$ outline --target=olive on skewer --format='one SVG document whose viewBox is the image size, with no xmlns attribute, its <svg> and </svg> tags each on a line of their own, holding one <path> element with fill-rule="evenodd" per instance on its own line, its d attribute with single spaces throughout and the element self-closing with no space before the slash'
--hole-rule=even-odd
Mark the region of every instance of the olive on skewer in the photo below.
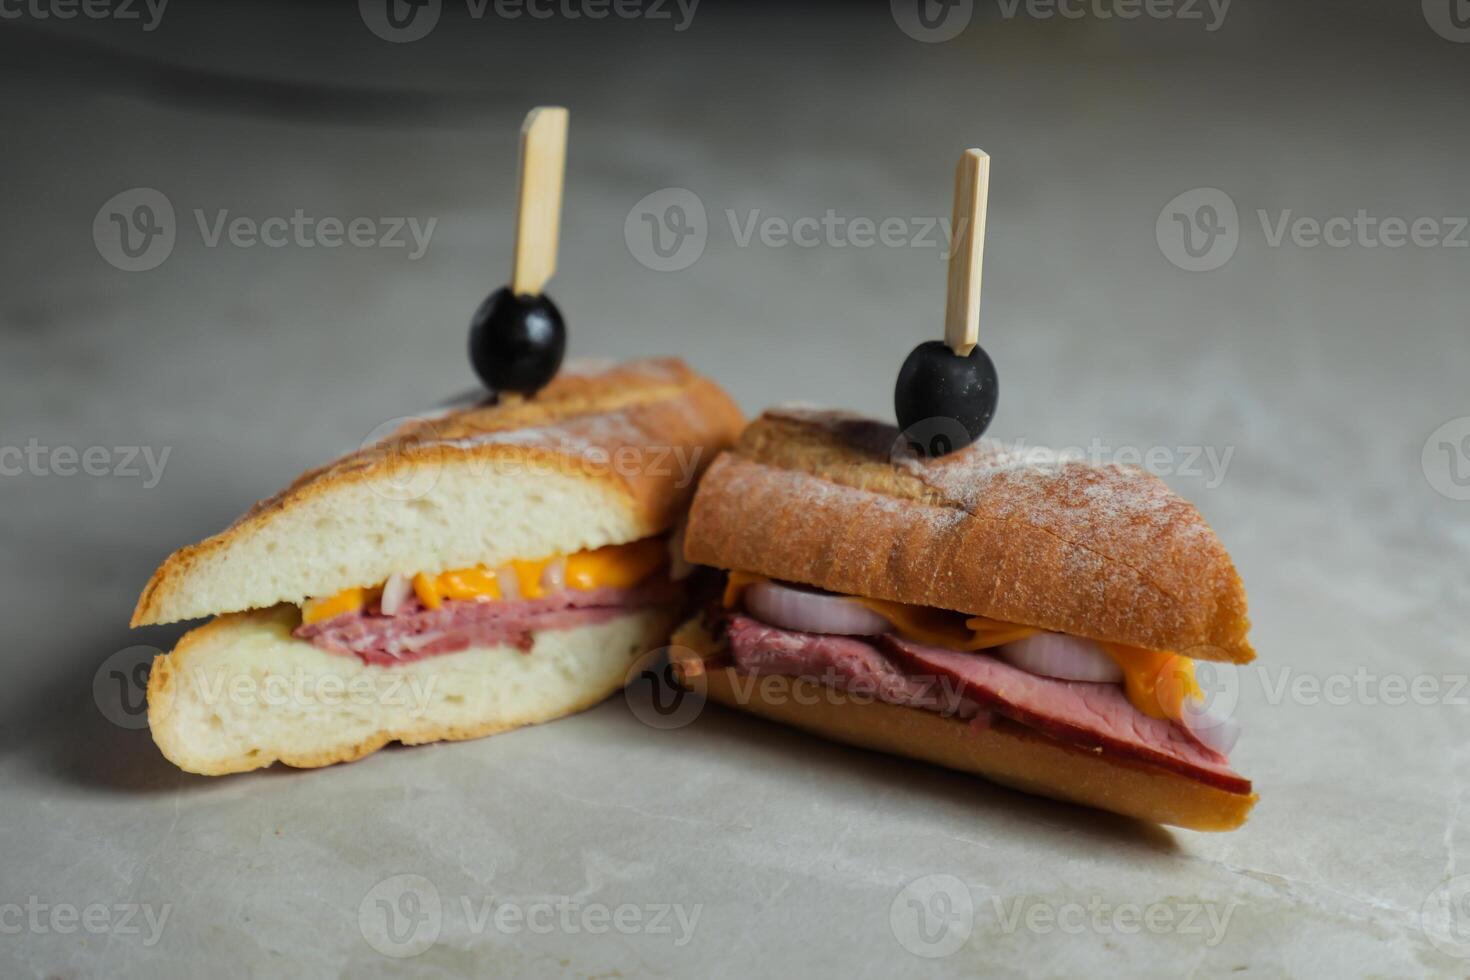
<svg viewBox="0 0 1470 980">
<path fill-rule="evenodd" d="M 979 149 L 966 149 L 957 167 L 952 229 L 956 237 L 949 260 L 945 331 L 945 340 L 920 343 L 907 357 L 896 379 L 894 402 L 899 427 L 909 434 L 909 443 L 921 455 L 943 455 L 976 441 L 989 426 L 998 403 L 998 379 L 994 362 L 978 344 L 978 328 L 990 157 Z M 925 422 L 958 423 L 939 425 L 927 440 L 918 431 Z"/>
<path fill-rule="evenodd" d="M 515 252 L 511 285 L 492 292 L 474 313 L 469 334 L 469 357 L 476 374 L 493 393 L 513 392 L 530 396 L 551 381 L 561 365 L 566 345 L 565 323 L 558 308 L 544 292 L 545 285 L 555 272 L 569 114 L 564 107 L 537 107 L 528 114 L 522 127 Z"/>
</svg>

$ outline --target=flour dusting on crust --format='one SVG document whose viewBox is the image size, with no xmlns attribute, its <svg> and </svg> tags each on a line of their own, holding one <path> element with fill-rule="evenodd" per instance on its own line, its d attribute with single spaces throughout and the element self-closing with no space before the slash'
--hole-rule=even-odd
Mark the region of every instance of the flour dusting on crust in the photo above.
<svg viewBox="0 0 1470 980">
<path fill-rule="evenodd" d="M 964 611 L 1053 630 L 1154 649 L 1175 649 L 1201 659 L 1250 661 L 1244 590 L 1226 551 L 1196 509 L 1143 469 L 988 439 L 940 457 L 919 457 L 896 426 L 845 412 L 786 405 L 768 412 L 746 429 L 729 464 L 715 466 L 697 498 L 686 552 L 695 561 L 749 568 L 758 560 L 779 577 L 782 569 L 820 587 Z M 818 522 L 825 534 L 808 534 L 800 524 Z"/>
</svg>

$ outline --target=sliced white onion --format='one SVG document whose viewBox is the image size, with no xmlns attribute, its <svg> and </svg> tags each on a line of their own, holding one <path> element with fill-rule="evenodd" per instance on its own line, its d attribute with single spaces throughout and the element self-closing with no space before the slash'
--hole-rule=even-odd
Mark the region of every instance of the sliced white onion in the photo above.
<svg viewBox="0 0 1470 980">
<path fill-rule="evenodd" d="M 395 572 L 388 578 L 383 587 L 380 602 L 380 609 L 383 614 L 389 616 L 397 615 L 403 604 L 412 591 L 411 579 L 403 574 Z"/>
<path fill-rule="evenodd" d="M 518 600 L 521 596 L 518 578 L 513 567 L 508 564 L 497 569 L 497 578 L 502 600 Z"/>
<path fill-rule="evenodd" d="M 432 630 L 409 636 L 402 637 L 398 643 L 409 652 L 416 652 L 443 638 L 447 634 L 441 630 Z M 401 659 L 402 653 L 394 653 L 395 656 Z"/>
<path fill-rule="evenodd" d="M 559 557 L 548 563 L 543 570 L 541 581 L 544 591 L 549 594 L 560 593 L 566 589 L 566 561 L 565 557 Z"/>
<path fill-rule="evenodd" d="M 1106 683 L 1121 683 L 1124 678 L 1123 672 L 1116 662 L 1093 641 L 1054 632 L 1039 632 L 1021 640 L 998 647 L 995 652 L 1003 659 L 1015 666 L 1030 673 L 1066 680 Z"/>
<path fill-rule="evenodd" d="M 1205 746 L 1225 756 L 1231 752 L 1242 733 L 1242 726 L 1225 707 L 1219 704 L 1207 704 L 1199 698 L 1188 698 L 1182 706 L 1183 724 L 1193 738 Z"/>
<path fill-rule="evenodd" d="M 806 632 L 847 635 L 876 635 L 891 630 L 891 624 L 883 617 L 848 598 L 770 582 L 757 582 L 747 587 L 744 594 L 745 606 L 758 618 L 771 625 Z"/>
</svg>

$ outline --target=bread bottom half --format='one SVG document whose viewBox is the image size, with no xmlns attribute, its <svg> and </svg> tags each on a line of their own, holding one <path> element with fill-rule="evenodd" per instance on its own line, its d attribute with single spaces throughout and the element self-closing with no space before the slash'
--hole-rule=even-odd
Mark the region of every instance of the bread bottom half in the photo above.
<svg viewBox="0 0 1470 980">
<path fill-rule="evenodd" d="M 591 707 L 619 689 L 637 656 L 665 642 L 675 614 L 669 606 L 631 610 L 599 624 L 536 632 L 529 652 L 505 645 L 474 648 L 387 667 L 364 664 L 355 657 L 328 652 L 290 635 L 299 615 L 292 606 L 222 616 L 185 635 L 172 653 L 155 658 L 148 686 L 148 716 L 153 739 L 167 759 L 186 771 L 209 776 L 243 772 L 280 762 L 305 769 L 358 759 L 394 741 L 410 744 L 476 738 L 558 718 Z"/>
<path fill-rule="evenodd" d="M 692 620 L 680 628 L 673 638 L 676 666 L 713 701 L 843 743 L 902 756 L 972 774 L 1024 792 L 1096 808 L 1152 822 L 1201 831 L 1229 831 L 1242 825 L 1259 797 L 1226 791 L 1160 768 L 1102 755 L 1100 751 L 1068 745 L 1006 722 L 982 729 L 935 712 L 866 699 L 834 697 L 834 691 L 813 679 L 770 674 L 754 676 L 705 660 L 717 649 L 701 625 Z"/>
</svg>

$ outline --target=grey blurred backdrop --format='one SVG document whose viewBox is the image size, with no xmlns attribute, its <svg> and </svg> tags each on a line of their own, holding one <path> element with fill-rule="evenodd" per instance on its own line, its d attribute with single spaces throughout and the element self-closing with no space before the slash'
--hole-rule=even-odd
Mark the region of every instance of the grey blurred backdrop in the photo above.
<svg viewBox="0 0 1470 980">
<path fill-rule="evenodd" d="M 1230 452 L 1164 473 L 1217 527 L 1250 586 L 1258 649 L 1281 662 L 1446 672 L 1465 662 L 1464 602 L 1470 594 L 1470 453 L 1467 129 L 1470 29 L 1455 2 L 1165 4 L 1124 20 L 1116 4 L 961 3 L 926 28 L 900 5 L 703 2 L 632 17 L 506 16 L 447 0 L 400 31 L 371 3 L 186 2 L 63 19 L 64 1 L 28 0 L 1 18 L 0 445 L 36 450 L 0 480 L 0 614 L 8 639 L 0 701 L 8 786 L 0 806 L 7 883 L 96 882 L 103 892 L 175 894 L 171 874 L 138 857 L 179 846 L 156 837 L 73 853 L 81 840 L 130 840 L 210 793 L 157 758 L 145 734 L 108 724 L 91 695 L 96 665 L 132 643 L 169 647 L 183 627 L 126 630 L 131 604 L 153 566 L 170 550 L 214 531 L 302 469 L 359 443 L 381 424 L 472 386 L 464 342 L 471 310 L 509 275 L 516 127 L 532 104 L 567 104 L 572 122 L 559 272 L 549 288 L 567 317 L 572 357 L 678 354 L 727 385 L 748 411 L 793 398 L 890 414 L 893 378 L 906 351 L 940 332 L 946 267 L 934 219 L 948 219 L 953 165 L 962 147 L 983 146 L 994 159 L 981 337 L 1003 379 L 994 435 L 1036 443 Z M 1247 956 L 1293 938 L 1391 974 L 1448 967 L 1419 930 L 1415 909 L 1453 865 L 1466 714 L 1454 707 L 1397 715 L 1360 703 L 1332 715 L 1257 711 L 1240 765 L 1289 806 L 1267 809 L 1216 859 L 1310 883 L 1273 892 L 1240 955 L 1258 969 L 1309 973 L 1333 961 Z M 249 228 L 298 213 L 310 221 L 367 219 L 357 244 L 251 242 Z M 45 936 L 6 948 L 26 970 L 98 968 L 98 953 Z M 283 813 L 334 784 L 235 781 L 229 803 Z M 1365 858 L 1360 842 L 1391 826 L 1422 842 L 1422 864 L 1400 874 L 1389 851 Z M 65 476 L 55 447 L 102 447 L 94 475 Z M 117 225 L 154 216 L 140 256 L 123 253 Z M 832 213 L 812 245 L 785 241 L 779 229 Z M 1272 933 L 1280 907 L 1314 907 L 1312 924 Z M 864 962 L 891 972 L 921 962 L 887 948 Z M 1339 219 L 1333 244 L 1296 219 Z M 164 962 L 134 949 L 130 970 Z M 192 953 L 212 948 L 184 925 Z M 771 923 L 735 919 L 753 937 Z M 1207 973 L 1236 963 L 1200 957 Z M 468 781 L 446 769 L 445 792 Z"/>
</svg>

